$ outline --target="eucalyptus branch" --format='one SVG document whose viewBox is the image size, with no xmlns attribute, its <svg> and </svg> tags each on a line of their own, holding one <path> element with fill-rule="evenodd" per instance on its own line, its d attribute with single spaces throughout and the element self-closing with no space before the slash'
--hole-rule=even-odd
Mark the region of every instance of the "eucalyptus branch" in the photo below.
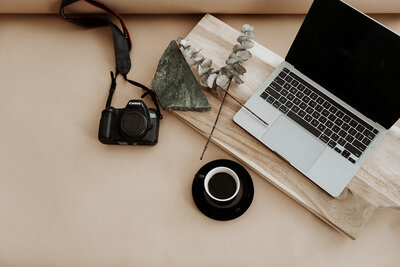
<svg viewBox="0 0 400 267">
<path fill-rule="evenodd" d="M 251 48 L 255 45 L 252 40 L 255 36 L 254 27 L 247 24 L 244 24 L 241 29 L 242 34 L 236 39 L 239 44 L 234 45 L 231 53 L 226 61 L 226 65 L 220 69 L 216 68 L 212 68 L 212 60 L 204 57 L 200 55 L 201 50 L 197 50 L 189 44 L 187 40 L 182 38 L 177 38 L 178 45 L 184 49 L 183 53 L 185 57 L 189 58 L 189 65 L 193 67 L 197 66 L 197 70 L 200 77 L 200 84 L 205 87 L 215 89 L 218 97 L 222 97 L 222 92 L 225 92 L 215 121 L 204 148 L 203 152 L 200 159 L 202 160 L 209 143 L 211 139 L 217 123 L 229 89 L 230 84 L 234 82 L 239 85 L 244 83 L 240 76 L 246 73 L 246 69 L 241 63 L 251 58 L 252 54 L 246 50 Z M 268 124 L 251 111 L 232 96 L 229 94 L 233 99 L 263 122 Z"/>
<path fill-rule="evenodd" d="M 223 91 L 225 91 L 225 93 L 222 100 L 218 113 L 213 126 L 206 143 L 204 147 L 203 151 L 201 155 L 200 160 L 202 160 L 205 153 L 207 149 L 209 143 L 211 139 L 217 123 L 224 103 L 227 95 L 228 93 L 229 87 L 228 89 Z"/>
<path fill-rule="evenodd" d="M 179 46 L 183 48 L 183 55 L 188 58 L 189 66 L 196 67 L 200 78 L 200 83 L 202 86 L 216 90 L 218 96 L 221 97 L 222 93 L 221 89 L 227 89 L 230 85 L 232 81 L 240 85 L 244 82 L 238 77 L 247 72 L 245 68 L 241 63 L 251 58 L 252 54 L 246 50 L 251 48 L 255 45 L 252 40 L 255 36 L 254 27 L 247 24 L 244 24 L 241 29 L 243 34 L 236 39 L 239 44 L 234 45 L 232 49 L 233 51 L 229 56 L 224 67 L 220 68 L 212 68 L 212 59 L 206 58 L 201 55 L 200 50 L 197 50 L 189 44 L 188 40 L 181 38 L 177 40 Z"/>
</svg>

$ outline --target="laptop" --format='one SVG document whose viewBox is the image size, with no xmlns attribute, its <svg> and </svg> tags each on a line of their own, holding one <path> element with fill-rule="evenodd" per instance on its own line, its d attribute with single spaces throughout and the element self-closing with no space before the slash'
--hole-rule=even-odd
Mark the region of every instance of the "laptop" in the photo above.
<svg viewBox="0 0 400 267">
<path fill-rule="evenodd" d="M 256 116 L 242 107 L 234 116 L 234 121 L 249 133 L 285 160 L 333 197 L 338 197 L 381 140 L 385 133 L 400 117 L 400 36 L 358 10 L 339 0 L 315 0 L 312 5 L 284 61 L 275 70 L 245 104 Z M 268 126 L 261 121 L 269 122 Z"/>
</svg>

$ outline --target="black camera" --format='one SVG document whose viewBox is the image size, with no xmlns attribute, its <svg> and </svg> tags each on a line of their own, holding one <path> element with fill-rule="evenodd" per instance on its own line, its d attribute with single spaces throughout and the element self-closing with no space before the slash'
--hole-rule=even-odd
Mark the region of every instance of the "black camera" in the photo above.
<svg viewBox="0 0 400 267">
<path fill-rule="evenodd" d="M 106 144 L 135 145 L 154 145 L 158 142 L 159 126 L 159 118 L 156 110 L 151 108 L 149 109 L 142 100 L 130 100 L 125 108 L 117 109 L 110 106 L 105 108 L 102 112 L 99 129 L 98 138 L 101 143 Z"/>
</svg>

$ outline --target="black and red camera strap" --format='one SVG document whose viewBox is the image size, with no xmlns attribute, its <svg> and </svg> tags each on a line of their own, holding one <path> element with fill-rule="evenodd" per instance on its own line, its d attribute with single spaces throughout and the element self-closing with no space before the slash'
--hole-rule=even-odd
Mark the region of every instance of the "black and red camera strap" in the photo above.
<svg viewBox="0 0 400 267">
<path fill-rule="evenodd" d="M 144 97 L 149 94 L 156 107 L 159 119 L 163 119 L 161 113 L 157 100 L 157 97 L 153 90 L 150 89 L 144 85 L 127 78 L 127 75 L 131 67 L 130 55 L 129 54 L 132 47 L 132 41 L 128 30 L 121 16 L 112 9 L 100 1 L 92 0 L 82 0 L 88 3 L 103 10 L 112 15 L 119 20 L 122 28 L 122 32 L 117 26 L 104 16 L 103 17 L 95 16 L 66 16 L 64 8 L 81 0 L 62 0 L 59 11 L 60 17 L 67 21 L 84 27 L 91 28 L 110 26 L 112 31 L 114 44 L 116 68 L 115 75 L 111 71 L 111 83 L 109 95 L 107 100 L 106 107 L 110 107 L 113 94 L 116 87 L 116 79 L 119 73 L 124 77 L 124 79 L 133 85 L 139 87 L 144 90 L 144 94 L 140 97 L 144 98 Z"/>
</svg>

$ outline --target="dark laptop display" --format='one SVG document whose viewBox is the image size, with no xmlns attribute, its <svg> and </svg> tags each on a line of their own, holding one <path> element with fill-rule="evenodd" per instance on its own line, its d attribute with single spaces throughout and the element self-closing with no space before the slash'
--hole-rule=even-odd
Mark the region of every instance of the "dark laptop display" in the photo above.
<svg viewBox="0 0 400 267">
<path fill-rule="evenodd" d="M 395 123 L 400 116 L 400 37 L 393 32 L 342 2 L 338 0 L 315 0 L 295 39 L 285 60 L 297 69 L 366 116 L 388 129 Z"/>
</svg>

